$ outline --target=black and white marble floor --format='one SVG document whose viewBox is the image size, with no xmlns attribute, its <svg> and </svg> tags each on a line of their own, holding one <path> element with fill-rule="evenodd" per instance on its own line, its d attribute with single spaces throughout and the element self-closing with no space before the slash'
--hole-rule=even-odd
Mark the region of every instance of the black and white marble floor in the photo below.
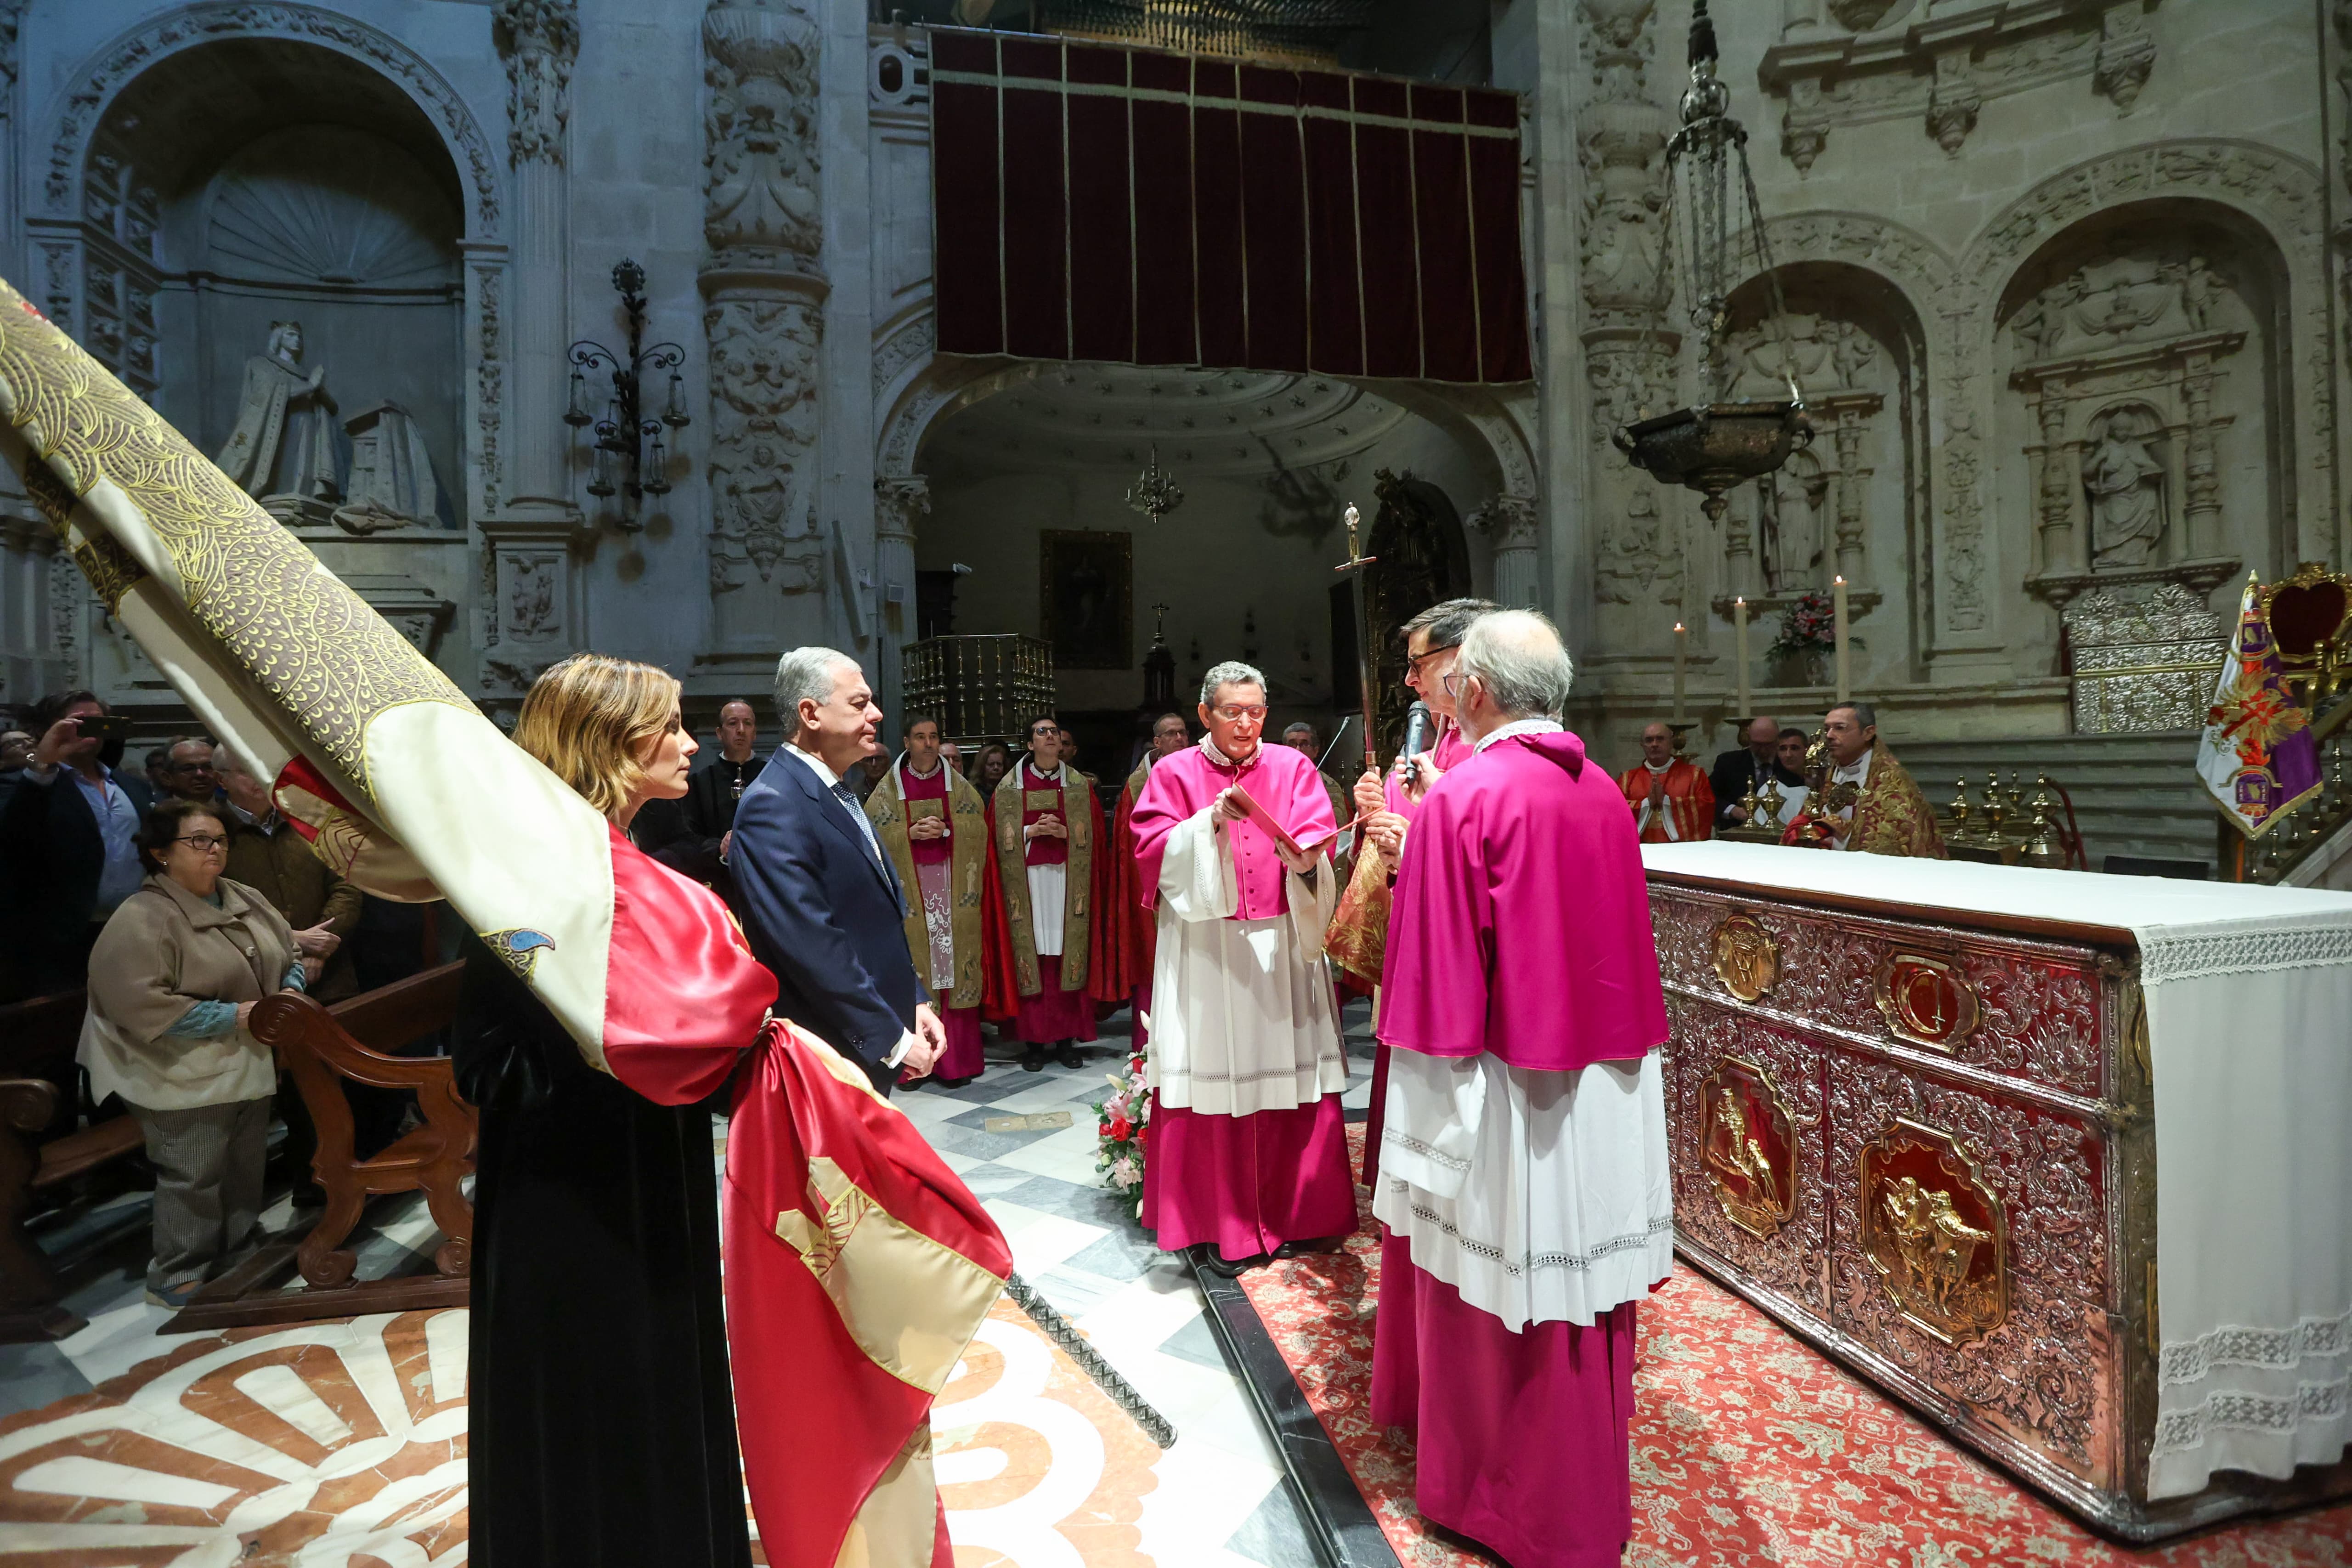
<svg viewBox="0 0 2352 1568">
<path fill-rule="evenodd" d="M 1272 1446 L 1243 1387 L 1227 1366 L 1204 1317 L 1205 1302 L 1189 1273 L 1137 1228 L 1095 1172 L 1095 1101 L 1127 1052 L 1126 1019 L 1111 1022 L 1086 1067 L 1024 1073 L 1014 1062 L 992 1063 L 982 1079 L 952 1091 L 929 1085 L 901 1091 L 895 1100 L 960 1173 L 1004 1229 L 1022 1274 L 1078 1326 L 1181 1435 L 1151 1467 L 1157 1483 L 1144 1498 L 1136 1550 L 1155 1563 L 1216 1568 L 1309 1568 L 1315 1560 Z M 72 1262 L 70 1307 L 89 1320 L 88 1328 L 60 1343 L 0 1346 L 0 1417 L 52 1405 L 185 1344 L 155 1332 L 168 1314 L 143 1302 L 147 1198 L 134 1192 L 37 1226 L 44 1247 Z M 380 1205 L 360 1252 L 362 1279 L 418 1266 L 438 1238 L 419 1203 Z M 1346 1103 L 1360 1117 L 1369 1095 L 1369 1045 L 1360 1005 L 1348 1013 L 1355 1079 Z M 455 1352 L 462 1374 L 461 1312 L 435 1321 L 430 1351 L 436 1369 Z M 0 1528 L 0 1565 L 38 1549 Z M 1015 1117 L 1034 1120 L 1021 1130 L 989 1130 L 988 1122 Z M 273 1229 L 291 1218 L 283 1199 L 268 1218 Z M 1033 1125 L 1066 1111 L 1067 1127 Z"/>
</svg>

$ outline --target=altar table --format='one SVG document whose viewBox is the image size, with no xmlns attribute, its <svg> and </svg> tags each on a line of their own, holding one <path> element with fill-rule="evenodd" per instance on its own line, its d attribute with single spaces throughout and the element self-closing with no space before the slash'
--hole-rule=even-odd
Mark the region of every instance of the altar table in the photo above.
<svg viewBox="0 0 2352 1568">
<path fill-rule="evenodd" d="M 2314 891 L 1890 858 L 1719 841 L 1643 847 L 1673 1032 L 1666 1067 L 1678 1246 L 1687 1258 L 2080 1516 L 2126 1540 L 2157 1540 L 2231 1514 L 2352 1493 L 2346 1447 L 2352 1353 L 2352 897 Z"/>
</svg>

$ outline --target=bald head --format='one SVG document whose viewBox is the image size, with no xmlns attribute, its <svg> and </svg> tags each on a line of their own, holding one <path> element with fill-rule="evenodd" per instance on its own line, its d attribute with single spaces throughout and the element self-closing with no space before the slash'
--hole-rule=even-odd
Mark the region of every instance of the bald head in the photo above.
<svg viewBox="0 0 2352 1568">
<path fill-rule="evenodd" d="M 1781 728 L 1775 717 L 1760 715 L 1751 721 L 1745 732 L 1745 742 L 1749 750 L 1760 760 L 1769 762 Z"/>
<path fill-rule="evenodd" d="M 1480 615 L 1465 630 L 1456 658 L 1457 713 L 1465 733 L 1474 739 L 1517 719 L 1557 717 L 1562 712 L 1573 680 L 1573 667 L 1554 625 L 1538 611 L 1503 610 Z M 1472 707 L 1478 710 L 1479 720 L 1473 728 Z"/>
<path fill-rule="evenodd" d="M 1671 726 L 1663 721 L 1653 721 L 1644 727 L 1639 739 L 1644 762 L 1654 767 L 1664 767 L 1672 760 L 1674 750 L 1674 735 Z"/>
</svg>

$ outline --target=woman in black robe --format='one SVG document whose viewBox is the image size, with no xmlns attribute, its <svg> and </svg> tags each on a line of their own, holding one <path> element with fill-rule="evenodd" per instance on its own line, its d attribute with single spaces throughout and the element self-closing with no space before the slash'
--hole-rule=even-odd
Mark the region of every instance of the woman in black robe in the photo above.
<svg viewBox="0 0 2352 1568">
<path fill-rule="evenodd" d="M 710 1114 L 724 1094 L 685 1107 L 655 1104 L 590 1065 L 557 1020 L 503 959 L 469 933 L 454 1053 L 458 1089 L 479 1110 L 469 1357 L 470 1564 L 488 1568 L 750 1568 L 749 1534 L 722 1317 L 717 1181 Z M 677 680 L 651 667 L 583 654 L 551 668 L 527 696 L 514 739 L 624 829 L 645 800 L 682 796 L 694 742 L 680 725 Z"/>
</svg>

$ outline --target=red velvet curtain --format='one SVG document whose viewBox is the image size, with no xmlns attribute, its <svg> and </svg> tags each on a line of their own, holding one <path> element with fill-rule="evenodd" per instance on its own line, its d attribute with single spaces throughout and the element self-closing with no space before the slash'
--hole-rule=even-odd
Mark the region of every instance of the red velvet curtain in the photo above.
<svg viewBox="0 0 2352 1568">
<path fill-rule="evenodd" d="M 1493 383 L 1532 378 L 1522 250 L 1517 101 L 1511 93 L 1288 68 L 1034 37 L 942 29 L 932 32 L 933 169 L 939 344 L 949 353 Z"/>
</svg>

